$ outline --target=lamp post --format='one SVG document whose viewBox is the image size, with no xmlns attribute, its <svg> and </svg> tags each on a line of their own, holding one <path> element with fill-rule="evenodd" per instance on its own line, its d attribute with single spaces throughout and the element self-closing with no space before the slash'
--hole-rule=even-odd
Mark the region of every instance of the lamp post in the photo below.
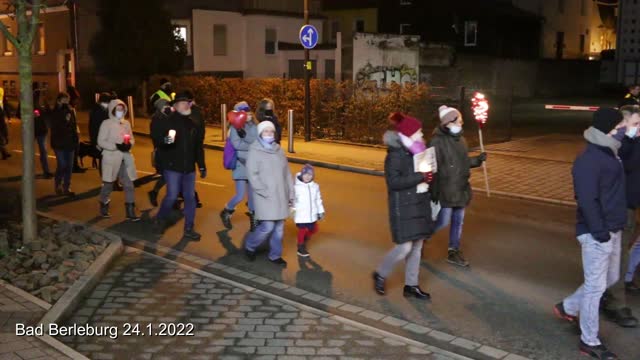
<svg viewBox="0 0 640 360">
<path fill-rule="evenodd" d="M 310 50 L 305 47 L 304 52 L 305 61 L 304 59 L 304 72 L 305 94 L 305 107 L 304 118 L 305 138 L 305 142 L 311 141 L 311 124 L 310 120 L 311 115 L 310 102 L 310 72 L 311 68 L 310 57 Z M 304 21 L 305 25 L 309 25 L 309 7 L 308 0 L 304 0 Z"/>
</svg>

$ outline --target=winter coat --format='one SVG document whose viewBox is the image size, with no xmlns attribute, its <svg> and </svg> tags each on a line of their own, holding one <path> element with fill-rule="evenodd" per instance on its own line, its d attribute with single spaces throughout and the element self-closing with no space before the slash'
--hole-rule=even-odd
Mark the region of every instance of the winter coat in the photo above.
<svg viewBox="0 0 640 360">
<path fill-rule="evenodd" d="M 93 107 L 90 112 L 89 117 L 89 131 L 90 143 L 95 146 L 98 142 L 98 134 L 100 130 L 101 125 L 104 120 L 109 119 L 109 114 L 108 110 L 103 108 L 100 104 L 96 103 Z"/>
<path fill-rule="evenodd" d="M 232 176 L 233 180 L 248 180 L 246 168 L 246 162 L 251 144 L 255 142 L 258 136 L 257 131 L 257 126 L 251 121 L 246 121 L 244 128 L 246 135 L 243 139 L 238 135 L 238 131 L 232 126 L 230 130 L 229 138 L 233 147 L 236 151 L 237 157 L 236 167 L 232 172 Z"/>
<path fill-rule="evenodd" d="M 251 145 L 249 151 L 246 163 L 248 179 L 254 191 L 254 206 L 257 219 L 264 221 L 276 221 L 288 219 L 290 212 L 290 204 L 295 200 L 294 191 L 294 186 L 288 162 L 286 157 L 279 145 L 274 143 L 271 149 L 267 148 L 258 140 Z"/>
<path fill-rule="evenodd" d="M 424 174 L 414 172 L 413 156 L 403 146 L 397 132 L 389 131 L 385 134 L 384 141 L 388 147 L 388 151 L 385 161 L 385 176 L 388 194 L 388 205 L 391 231 L 393 240 L 396 244 L 429 239 L 434 231 L 435 224 L 431 217 L 430 192 L 417 193 L 417 185 L 424 182 Z"/>
<path fill-rule="evenodd" d="M 309 183 L 304 183 L 300 178 L 301 174 L 297 173 L 295 180 L 295 201 L 294 206 L 296 210 L 294 220 L 296 224 L 309 224 L 317 222 L 319 218 L 318 214 L 324 214 L 325 211 L 319 185 L 314 180 Z"/>
<path fill-rule="evenodd" d="M 625 136 L 620 150 L 619 155 L 623 163 L 624 169 L 626 176 L 626 189 L 627 207 L 630 209 L 635 209 L 640 208 L 640 181 L 640 138 L 631 139 Z"/>
<path fill-rule="evenodd" d="M 116 182 L 121 166 L 124 162 L 127 174 L 132 181 L 137 178 L 136 168 L 134 158 L 131 152 L 123 152 L 117 149 L 116 144 L 122 144 L 124 141 L 124 134 L 130 135 L 130 142 L 133 146 L 135 143 L 130 123 L 123 119 L 119 120 L 112 114 L 117 105 L 121 105 L 125 107 L 125 116 L 127 109 L 125 103 L 120 100 L 112 100 L 109 104 L 108 108 L 109 119 L 102 122 L 98 135 L 97 144 L 103 150 L 101 163 L 102 169 L 102 180 L 105 182 Z"/>
<path fill-rule="evenodd" d="M 155 111 L 151 119 L 150 124 L 150 134 L 154 134 L 161 123 L 168 121 L 168 115 L 161 111 Z M 153 154 L 154 158 L 153 160 L 155 164 L 156 171 L 161 174 L 163 170 L 162 171 L 161 164 L 162 164 L 161 153 L 157 150 L 162 143 L 156 138 L 152 137 L 152 141 L 154 149 Z"/>
<path fill-rule="evenodd" d="M 79 136 L 76 118 L 75 110 L 68 105 L 56 105 L 50 116 L 51 121 L 50 134 L 51 147 L 55 150 L 71 151 L 75 151 L 79 142 Z"/>
<path fill-rule="evenodd" d="M 442 208 L 467 207 L 472 199 L 472 192 L 469 180 L 471 174 L 470 169 L 481 166 L 482 163 L 478 157 L 469 157 L 468 152 L 468 147 L 462 133 L 455 135 L 451 134 L 448 130 L 439 127 L 434 130 L 433 136 L 429 143 L 428 147 L 435 147 L 438 170 L 432 185 L 432 194 L 435 200 L 439 201 Z"/>
<path fill-rule="evenodd" d="M 615 142 L 619 148 L 619 142 L 597 130 L 591 128 L 584 132 L 588 142 L 586 149 L 576 159 L 573 165 L 572 171 L 575 195 L 577 203 L 577 236 L 589 233 L 599 241 L 608 241 L 610 237 L 609 232 L 616 232 L 624 229 L 627 218 L 627 207 L 624 169 L 615 151 Z"/>
<path fill-rule="evenodd" d="M 157 165 L 160 169 L 187 174 L 195 171 L 196 165 L 201 169 L 206 169 L 203 144 L 203 137 L 202 132 L 204 129 L 196 124 L 190 117 L 174 111 L 166 120 L 154 126 L 152 134 L 153 143 L 158 144 L 157 155 L 156 159 L 161 162 Z M 175 142 L 171 144 L 165 144 L 164 139 L 168 134 L 170 130 L 176 130 Z"/>
</svg>

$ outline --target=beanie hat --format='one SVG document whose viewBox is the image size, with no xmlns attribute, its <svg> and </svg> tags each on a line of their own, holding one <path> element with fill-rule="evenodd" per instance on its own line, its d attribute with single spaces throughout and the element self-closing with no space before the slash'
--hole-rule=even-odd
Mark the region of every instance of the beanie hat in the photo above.
<svg viewBox="0 0 640 360">
<path fill-rule="evenodd" d="M 315 176 L 315 172 L 313 166 L 310 164 L 305 164 L 301 171 L 301 175 L 304 176 L 302 175 L 310 174 L 312 177 L 313 179 Z"/>
<path fill-rule="evenodd" d="M 234 111 L 242 111 L 249 112 L 251 111 L 250 107 L 246 101 L 242 101 L 234 105 Z"/>
<path fill-rule="evenodd" d="M 463 118 L 461 114 L 457 109 L 444 105 L 439 108 L 439 115 L 440 121 L 443 126 L 455 121 L 459 118 Z"/>
<path fill-rule="evenodd" d="M 261 135 L 264 130 L 269 129 L 276 130 L 275 126 L 272 122 L 268 121 L 262 121 L 264 122 L 260 122 L 257 127 L 258 135 L 259 136 Z"/>
<path fill-rule="evenodd" d="M 394 119 L 401 119 L 398 121 L 396 121 L 395 125 L 396 131 L 405 136 L 410 137 L 412 136 L 420 130 L 422 130 L 422 125 L 421 121 L 415 118 L 408 116 L 404 114 L 400 114 L 400 116 L 394 116 Z"/>
<path fill-rule="evenodd" d="M 173 99 L 173 104 L 175 104 L 179 102 L 189 102 L 193 101 L 193 97 L 191 93 L 188 91 L 182 91 L 176 95 L 174 101 Z"/>
<path fill-rule="evenodd" d="M 623 116 L 621 112 L 615 109 L 611 108 L 600 108 L 594 113 L 593 117 L 592 126 L 603 133 L 606 134 L 610 133 L 623 119 Z"/>
</svg>

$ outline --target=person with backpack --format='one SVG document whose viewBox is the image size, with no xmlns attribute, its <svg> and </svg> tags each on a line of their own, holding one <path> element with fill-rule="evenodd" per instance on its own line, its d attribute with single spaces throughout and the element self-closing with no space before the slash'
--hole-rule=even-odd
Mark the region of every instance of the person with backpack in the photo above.
<svg viewBox="0 0 640 360">
<path fill-rule="evenodd" d="M 247 196 L 248 198 L 248 212 L 246 213 L 250 220 L 250 233 L 256 229 L 257 223 L 253 203 L 253 192 L 249 183 L 247 174 L 246 163 L 250 147 L 256 140 L 258 136 L 257 129 L 257 124 L 249 106 L 246 102 L 242 101 L 234 106 L 234 111 L 236 116 L 231 119 L 231 127 L 229 131 L 229 137 L 225 146 L 224 163 L 226 170 L 232 170 L 232 177 L 234 181 L 236 192 L 234 196 L 225 206 L 220 215 L 222 221 L 226 229 L 231 230 L 232 226 L 231 219 L 237 205 Z"/>
</svg>

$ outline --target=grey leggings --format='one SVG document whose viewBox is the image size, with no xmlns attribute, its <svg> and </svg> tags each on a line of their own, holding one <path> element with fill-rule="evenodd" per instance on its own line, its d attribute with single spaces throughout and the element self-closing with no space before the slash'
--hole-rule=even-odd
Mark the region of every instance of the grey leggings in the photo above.
<svg viewBox="0 0 640 360">
<path fill-rule="evenodd" d="M 122 162 L 118 174 L 118 178 L 123 188 L 125 195 L 125 203 L 135 203 L 135 198 L 134 185 L 132 181 L 129 177 L 124 162 Z M 100 194 L 100 202 L 104 203 L 108 203 L 110 200 L 110 196 L 113 190 L 114 182 L 103 182 L 102 188 Z"/>
<path fill-rule="evenodd" d="M 418 278 L 419 274 L 421 257 L 424 240 L 410 242 L 396 245 L 384 258 L 377 270 L 377 273 L 384 278 L 387 278 L 393 270 L 394 266 L 401 260 L 406 260 L 405 271 L 405 285 L 412 286 L 418 286 L 419 282 Z"/>
</svg>

